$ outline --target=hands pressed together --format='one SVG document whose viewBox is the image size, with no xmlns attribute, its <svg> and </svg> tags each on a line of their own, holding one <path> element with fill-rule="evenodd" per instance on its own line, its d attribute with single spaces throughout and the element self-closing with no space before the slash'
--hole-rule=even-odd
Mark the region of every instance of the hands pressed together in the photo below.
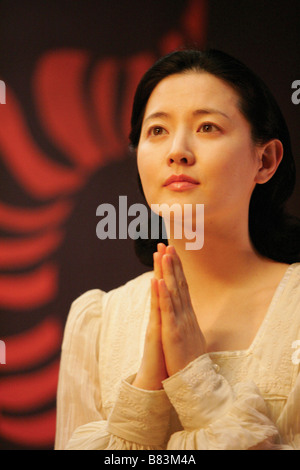
<svg viewBox="0 0 300 470">
<path fill-rule="evenodd" d="M 133 383 L 136 387 L 148 390 L 158 390 L 162 388 L 162 381 L 184 368 L 192 361 L 206 352 L 206 343 L 198 323 L 192 304 L 187 283 L 180 259 L 173 246 L 166 246 L 160 242 L 157 251 L 154 255 L 154 277 L 151 281 L 151 307 L 149 321 L 146 333 L 144 351 L 140 368 Z"/>
</svg>

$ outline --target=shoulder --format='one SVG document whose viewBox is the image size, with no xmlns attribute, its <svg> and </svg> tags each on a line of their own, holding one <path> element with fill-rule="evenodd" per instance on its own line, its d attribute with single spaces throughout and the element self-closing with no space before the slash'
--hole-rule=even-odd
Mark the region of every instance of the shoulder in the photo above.
<svg viewBox="0 0 300 470">
<path fill-rule="evenodd" d="M 300 263 L 294 263 L 289 265 L 279 285 L 278 286 L 273 299 L 273 304 L 277 304 L 280 308 L 281 311 L 290 312 L 296 320 L 297 317 L 300 323 Z"/>
<path fill-rule="evenodd" d="M 122 285 L 107 292 L 100 289 L 95 289 L 87 291 L 73 301 L 70 312 L 69 317 L 79 320 L 83 320 L 86 315 L 91 316 L 101 316 L 104 308 L 113 302 L 131 300 L 135 301 L 139 299 L 148 291 L 150 279 L 154 272 L 146 272 L 128 281 Z"/>
<path fill-rule="evenodd" d="M 290 265 L 290 269 L 291 269 L 295 277 L 295 279 L 298 279 L 299 281 L 300 275 L 300 262 L 296 262 L 298 263 L 294 263 Z M 299 286 L 300 288 L 300 285 Z"/>
<path fill-rule="evenodd" d="M 130 280 L 119 287 L 108 292 L 103 299 L 102 308 L 103 306 L 103 327 L 106 331 L 111 328 L 114 330 L 119 327 L 126 327 L 130 324 L 135 324 L 139 323 L 147 312 L 150 304 L 150 281 L 153 276 L 153 270 L 142 274 L 135 278 Z"/>
<path fill-rule="evenodd" d="M 281 330 L 290 330 L 293 337 L 298 336 L 300 337 L 300 263 L 294 263 L 289 266 L 281 283 L 278 288 L 273 301 L 277 306 L 278 315 L 281 320 Z"/>
<path fill-rule="evenodd" d="M 89 337 L 94 336 L 99 331 L 101 322 L 102 302 L 105 292 L 98 289 L 94 289 L 84 293 L 74 300 L 71 305 L 65 326 L 62 347 L 63 350 L 70 349 L 79 344 L 83 346 Z"/>
<path fill-rule="evenodd" d="M 72 302 L 70 310 L 68 316 L 66 325 L 69 330 L 74 328 L 75 324 L 82 326 L 86 323 L 94 318 L 100 318 L 102 309 L 102 303 L 105 292 L 99 289 L 95 289 L 88 291 L 81 295 Z"/>
<path fill-rule="evenodd" d="M 286 273 L 282 283 L 282 287 L 283 289 L 284 287 L 291 297 L 290 298 L 290 302 L 293 298 L 298 304 L 300 297 L 300 263 L 294 263 L 289 266 Z M 300 302 L 298 305 L 300 309 Z"/>
<path fill-rule="evenodd" d="M 290 267 L 291 271 L 290 280 L 288 283 L 289 287 L 288 291 L 289 297 L 288 301 L 291 306 L 297 311 L 297 315 L 299 322 L 299 328 L 300 326 L 300 263 L 295 263 Z"/>
<path fill-rule="evenodd" d="M 149 271 L 142 274 L 120 286 L 108 292 L 103 299 L 103 306 L 106 308 L 113 304 L 123 304 L 142 302 L 147 298 L 150 291 L 150 280 L 153 275 L 153 271 Z"/>
<path fill-rule="evenodd" d="M 141 308 L 141 304 L 145 304 L 148 299 L 150 280 L 154 272 L 145 272 L 137 277 L 128 281 L 122 285 L 107 292 L 100 289 L 95 289 L 87 291 L 73 301 L 69 312 L 65 329 L 64 345 L 70 337 L 87 337 L 91 331 L 94 335 L 96 330 L 100 332 L 101 325 L 105 317 L 117 315 L 120 311 L 124 313 L 127 311 L 131 311 L 137 308 Z"/>
</svg>

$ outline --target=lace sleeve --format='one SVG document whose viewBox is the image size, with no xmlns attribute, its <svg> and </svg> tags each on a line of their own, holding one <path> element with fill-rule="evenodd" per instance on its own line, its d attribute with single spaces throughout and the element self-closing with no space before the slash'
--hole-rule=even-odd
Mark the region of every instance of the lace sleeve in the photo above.
<svg viewBox="0 0 300 470">
<path fill-rule="evenodd" d="M 169 434 L 169 422 L 171 405 L 164 391 L 148 391 L 139 389 L 130 385 L 134 377 L 130 377 L 127 381 L 122 381 L 118 398 L 111 414 L 107 421 L 101 420 L 94 422 L 88 423 L 76 429 L 66 447 L 67 450 L 150 450 L 165 449 Z"/>
<path fill-rule="evenodd" d="M 65 448 L 69 439 L 76 428 L 88 422 L 102 419 L 100 389 L 98 382 L 98 369 L 99 339 L 102 317 L 102 299 L 104 292 L 96 289 L 85 293 L 73 302 L 66 322 L 62 347 L 57 395 L 57 411 L 55 449 L 60 450 Z"/>
<path fill-rule="evenodd" d="M 168 450 L 182 449 L 195 450 L 245 450 L 259 445 L 264 442 L 270 442 L 278 436 L 278 431 L 274 424 L 267 418 L 265 403 L 256 386 L 253 382 L 238 383 L 235 387 L 231 387 L 222 375 L 218 374 L 215 366 L 207 354 L 198 358 L 181 371 L 163 382 L 164 388 L 172 404 L 176 410 L 184 430 L 176 432 L 171 437 L 168 443 Z"/>
<path fill-rule="evenodd" d="M 299 371 L 295 385 L 288 398 L 284 408 L 278 419 L 276 424 L 280 431 L 282 445 L 281 448 L 288 450 L 300 450 L 300 373 Z"/>
<path fill-rule="evenodd" d="M 150 449 L 165 448 L 168 439 L 170 402 L 164 391 L 146 391 L 138 389 L 131 385 L 131 378 L 121 383 L 119 395 L 112 412 L 108 419 L 102 409 L 101 389 L 99 381 L 99 342 L 102 318 L 102 298 L 105 293 L 99 290 L 93 290 L 84 294 L 73 303 L 68 317 L 63 340 L 57 399 L 57 421 L 55 445 L 56 450 L 66 449 L 102 450 L 112 449 L 117 450 Z"/>
<path fill-rule="evenodd" d="M 145 448 L 157 449 L 161 449 L 165 448 L 169 436 L 171 404 L 164 390 L 150 391 L 140 389 L 131 385 L 135 376 L 132 376 L 121 384 L 119 396 L 108 422 L 108 431 L 116 436 L 133 442 Z"/>
</svg>

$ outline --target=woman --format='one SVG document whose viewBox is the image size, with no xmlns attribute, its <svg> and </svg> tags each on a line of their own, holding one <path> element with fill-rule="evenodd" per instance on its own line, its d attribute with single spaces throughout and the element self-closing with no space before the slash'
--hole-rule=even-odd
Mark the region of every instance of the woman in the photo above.
<svg viewBox="0 0 300 470">
<path fill-rule="evenodd" d="M 56 448 L 83 449 L 245 449 L 300 448 L 300 378 L 297 346 L 300 339 L 300 297 L 299 224 L 286 215 L 284 205 L 295 184 L 295 172 L 288 131 L 277 105 L 263 83 L 240 62 L 219 51 L 179 51 L 162 58 L 145 74 L 136 92 L 132 116 L 131 145 L 136 149 L 138 169 L 147 204 L 190 205 L 204 204 L 204 247 L 200 250 L 186 250 L 186 238 L 175 238 L 172 229 L 168 234 L 168 246 L 160 242 L 153 256 L 153 270 L 108 293 L 97 290 L 87 292 L 73 303 L 65 331 L 59 380 Z M 139 251 L 148 263 L 153 251 L 150 245 Z"/>
</svg>

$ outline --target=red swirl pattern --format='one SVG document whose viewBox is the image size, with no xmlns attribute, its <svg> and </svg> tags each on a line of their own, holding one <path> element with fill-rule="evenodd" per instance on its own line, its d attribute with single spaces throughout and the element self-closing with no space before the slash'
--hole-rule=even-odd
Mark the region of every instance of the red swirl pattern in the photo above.
<svg viewBox="0 0 300 470">
<path fill-rule="evenodd" d="M 64 325 L 56 314 L 41 316 L 33 323 L 26 323 L 26 316 L 32 311 L 41 311 L 59 295 L 59 265 L 55 255 L 65 239 L 65 226 L 75 207 L 75 197 L 95 171 L 123 155 L 127 145 L 132 98 L 140 77 L 156 58 L 155 54 L 146 51 L 123 60 L 109 57 L 94 64 L 86 87 L 86 75 L 91 59 L 88 50 L 60 49 L 43 54 L 37 61 L 32 79 L 32 87 L 36 114 L 45 136 L 65 158 L 65 162 L 54 159 L 42 149 L 34 138 L 17 95 L 8 83 L 6 90 L 6 104 L 0 106 L 0 155 L 3 166 L 14 182 L 34 202 L 23 206 L 4 201 L 0 201 L 0 308 L 14 316 L 20 332 L 0 338 L 6 344 L 6 364 L 0 366 L 0 437 L 6 445 L 17 448 L 49 448 L 53 446 L 55 431 L 55 402 L 59 365 L 59 355 Z M 205 35 L 205 1 L 190 0 L 178 31 L 170 31 L 160 41 L 157 52 L 162 54 L 178 47 L 187 40 L 203 44 Z M 116 101 L 120 71 L 125 76 L 121 103 Z"/>
</svg>

